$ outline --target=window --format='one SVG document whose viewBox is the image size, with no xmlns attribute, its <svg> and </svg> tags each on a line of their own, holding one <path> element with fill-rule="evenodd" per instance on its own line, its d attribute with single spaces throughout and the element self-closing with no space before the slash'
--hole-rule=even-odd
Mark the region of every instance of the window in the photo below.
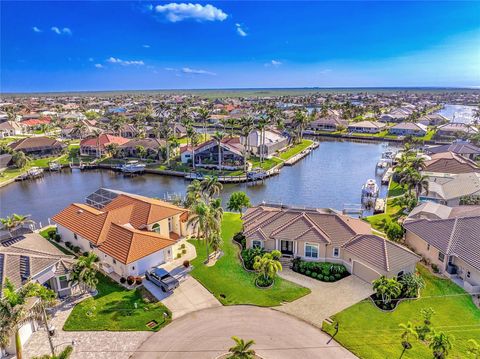
<svg viewBox="0 0 480 359">
<path fill-rule="evenodd" d="M 160 233 L 160 225 L 157 223 L 155 223 L 152 227 L 153 231 L 157 233 Z"/>
<path fill-rule="evenodd" d="M 68 280 L 66 275 L 65 275 L 58 277 L 58 278 L 60 286 L 60 289 L 63 289 L 68 288 L 69 285 Z"/>
<path fill-rule="evenodd" d="M 442 262 L 444 262 L 445 256 L 443 253 L 439 252 L 438 257 L 438 259 Z"/>
<path fill-rule="evenodd" d="M 430 244 L 427 244 L 427 251 L 431 250 L 430 249 Z"/>
<path fill-rule="evenodd" d="M 113 258 L 112 257 L 113 264 L 116 264 L 116 260 Z"/>
<path fill-rule="evenodd" d="M 78 237 L 76 233 L 75 232 L 74 235 L 74 239 L 76 239 L 77 241 Z"/>
<path fill-rule="evenodd" d="M 135 266 L 132 266 L 132 270 L 135 270 Z"/>
<path fill-rule="evenodd" d="M 317 245 L 307 244 L 305 246 L 305 257 L 312 258 L 318 258 L 318 247 Z"/>
<path fill-rule="evenodd" d="M 262 247 L 262 242 L 259 240 L 253 240 L 252 243 L 252 248 L 262 248 L 263 246 Z"/>
<path fill-rule="evenodd" d="M 333 250 L 333 256 L 335 257 L 339 257 L 339 248 L 337 247 L 336 246 Z"/>
<path fill-rule="evenodd" d="M 471 272 L 469 271 L 467 271 L 466 277 L 469 278 L 471 277 Z"/>
</svg>

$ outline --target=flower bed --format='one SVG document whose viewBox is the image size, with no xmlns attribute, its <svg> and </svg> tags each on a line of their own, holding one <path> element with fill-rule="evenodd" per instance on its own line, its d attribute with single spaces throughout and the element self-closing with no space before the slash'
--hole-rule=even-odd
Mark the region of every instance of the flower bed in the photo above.
<svg viewBox="0 0 480 359">
<path fill-rule="evenodd" d="M 296 272 L 324 282 L 335 282 L 346 277 L 350 274 L 346 268 L 343 264 L 339 264 L 326 262 L 311 262 L 305 261 L 297 257 L 293 260 L 292 265 L 292 270 Z"/>
</svg>

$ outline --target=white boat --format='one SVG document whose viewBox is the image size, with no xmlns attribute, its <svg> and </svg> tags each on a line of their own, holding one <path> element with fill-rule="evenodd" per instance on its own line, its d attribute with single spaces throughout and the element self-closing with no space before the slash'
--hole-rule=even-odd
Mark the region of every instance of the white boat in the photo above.
<svg viewBox="0 0 480 359">
<path fill-rule="evenodd" d="M 63 168 L 62 167 L 58 162 L 53 161 L 49 163 L 49 170 L 52 171 L 59 171 Z"/>
<path fill-rule="evenodd" d="M 32 168 L 28 170 L 27 174 L 29 178 L 36 178 L 42 176 L 44 171 L 42 168 L 36 167 L 32 167 Z"/>
<path fill-rule="evenodd" d="M 379 191 L 379 187 L 374 179 L 368 179 L 366 183 L 363 185 L 362 190 L 362 197 L 367 198 L 373 198 L 377 197 Z"/>
<path fill-rule="evenodd" d="M 127 173 L 136 173 L 143 172 L 145 169 L 145 164 L 140 163 L 137 161 L 129 161 L 121 167 L 122 172 Z"/>
</svg>

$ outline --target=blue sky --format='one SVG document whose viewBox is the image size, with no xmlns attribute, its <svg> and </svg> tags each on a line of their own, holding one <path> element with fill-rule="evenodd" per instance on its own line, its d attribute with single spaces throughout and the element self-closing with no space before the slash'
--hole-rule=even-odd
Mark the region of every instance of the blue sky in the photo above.
<svg viewBox="0 0 480 359">
<path fill-rule="evenodd" d="M 412 2 L 360 2 L 300 2 L 276 1 L 260 2 L 112 2 L 43 2 L 1 1 L 1 91 L 6 92 L 195 88 L 276 87 L 446 86 L 451 87 L 480 86 L 480 2 Z"/>
</svg>

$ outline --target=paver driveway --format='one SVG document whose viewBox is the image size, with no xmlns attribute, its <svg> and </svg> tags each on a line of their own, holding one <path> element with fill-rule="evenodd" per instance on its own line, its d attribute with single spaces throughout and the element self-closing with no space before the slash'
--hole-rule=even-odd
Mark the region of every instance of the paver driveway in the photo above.
<svg viewBox="0 0 480 359">
<path fill-rule="evenodd" d="M 254 348 L 258 354 L 264 358 L 287 359 L 297 358 L 308 359 L 320 358 L 337 359 L 352 359 L 356 357 L 333 341 L 327 346 L 329 336 L 313 326 L 298 319 L 271 309 L 251 306 L 230 306 L 203 310 L 183 316 L 150 337 L 143 343 L 132 357 L 136 359 L 191 359 L 211 359 L 227 351 L 232 344 L 231 336 L 236 336 L 246 339 L 254 339 L 256 343 Z"/>
<path fill-rule="evenodd" d="M 295 301 L 283 305 L 274 309 L 290 314 L 321 328 L 323 320 L 340 311 L 355 304 L 373 294 L 372 285 L 353 275 L 351 275 L 337 282 L 333 283 L 323 282 L 294 272 L 286 267 L 282 272 L 278 272 L 281 277 L 311 289 L 311 293 Z"/>
</svg>

